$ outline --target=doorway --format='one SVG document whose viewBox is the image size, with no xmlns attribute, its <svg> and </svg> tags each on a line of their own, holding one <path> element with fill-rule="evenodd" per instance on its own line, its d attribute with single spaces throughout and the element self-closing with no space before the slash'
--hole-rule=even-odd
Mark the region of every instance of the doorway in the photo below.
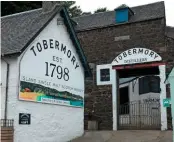
<svg viewBox="0 0 174 142">
<path fill-rule="evenodd" d="M 137 99 L 132 100 L 130 92 L 128 87 L 125 87 L 119 89 L 117 97 L 117 125 L 118 129 L 122 129 L 141 130 L 147 129 L 148 130 L 156 130 L 161 129 L 161 107 L 160 103 L 161 95 L 160 97 L 161 91 L 157 92 L 162 89 L 160 88 L 159 90 L 159 85 L 161 88 L 161 80 L 159 79 L 160 73 L 159 66 L 156 66 L 152 67 L 140 68 L 118 69 L 117 72 L 117 77 L 120 78 L 135 77 L 136 79 L 129 87 L 130 87 L 134 88 L 135 82 L 139 82 L 137 78 L 142 78 L 143 75 L 143 79 L 140 79 L 141 82 L 145 80 L 145 81 L 149 81 L 149 79 L 152 79 L 152 84 L 148 90 L 145 89 L 145 94 L 143 97 L 142 91 L 146 86 L 142 86 L 136 85 L 140 88 L 143 88 L 138 93 L 140 94 L 134 93 L 140 97 Z M 158 94 L 159 98 L 155 99 L 151 99 L 147 98 L 148 99 L 142 98 L 146 95 L 152 93 L 153 95 L 153 92 L 146 92 L 148 91 L 153 91 Z M 149 84 L 145 82 L 145 83 L 144 82 L 140 84 L 145 84 L 149 85 Z M 157 84 L 154 84 L 154 80 L 155 82 L 157 79 Z M 154 77 L 152 76 L 158 76 L 156 77 L 152 78 Z M 156 80 L 154 79 L 157 78 Z"/>
</svg>

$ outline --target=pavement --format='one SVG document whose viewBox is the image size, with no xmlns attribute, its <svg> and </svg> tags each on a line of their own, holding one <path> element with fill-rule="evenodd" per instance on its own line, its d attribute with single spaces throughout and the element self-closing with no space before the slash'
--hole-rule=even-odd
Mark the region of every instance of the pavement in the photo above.
<svg viewBox="0 0 174 142">
<path fill-rule="evenodd" d="M 164 131 L 146 130 L 122 130 L 118 131 L 89 131 L 85 132 L 83 136 L 73 140 L 70 142 L 172 142 L 172 131 Z"/>
</svg>

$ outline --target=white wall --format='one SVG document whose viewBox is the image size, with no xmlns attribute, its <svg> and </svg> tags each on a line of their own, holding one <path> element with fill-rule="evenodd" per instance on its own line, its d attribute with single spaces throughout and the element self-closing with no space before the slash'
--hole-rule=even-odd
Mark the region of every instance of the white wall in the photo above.
<svg viewBox="0 0 174 142">
<path fill-rule="evenodd" d="M 19 90 L 19 59 L 14 60 L 10 60 L 10 65 L 9 88 L 8 111 L 8 119 L 14 119 L 14 142 L 66 142 L 74 138 L 82 135 L 84 131 L 84 108 L 79 108 L 63 106 L 50 104 L 45 104 L 33 102 L 23 101 L 18 100 Z M 57 21 L 58 15 L 53 20 L 31 44 L 32 44 L 43 37 L 50 37 L 54 35 L 60 36 L 62 33 L 57 30 Z M 18 120 L 19 122 L 19 113 L 31 113 L 31 125 L 19 125 Z M 69 40 L 69 36 L 65 31 L 66 36 L 64 37 L 68 38 L 68 45 L 73 46 L 70 39 Z M 31 72 L 33 72 L 39 68 L 31 68 Z M 82 75 L 84 81 L 84 72 Z M 74 53 L 78 56 L 73 48 Z M 84 86 L 84 82 L 82 82 L 82 86 Z M 61 26 L 65 29 L 64 25 Z"/>
<path fill-rule="evenodd" d="M 7 68 L 7 64 L 2 58 L 1 60 L 1 119 L 4 119 L 5 107 L 5 103 L 6 89 L 6 82 Z"/>
<path fill-rule="evenodd" d="M 155 98 L 160 99 L 160 93 L 150 93 L 152 92 L 148 93 L 147 93 L 139 95 L 139 80 L 137 79 L 133 80 L 132 82 L 126 83 L 120 85 L 120 88 L 127 86 L 129 86 L 129 97 L 130 101 L 129 99 L 130 102 L 140 100 L 143 102 L 145 99 L 151 98 Z M 134 89 L 133 87 L 134 85 Z"/>
</svg>

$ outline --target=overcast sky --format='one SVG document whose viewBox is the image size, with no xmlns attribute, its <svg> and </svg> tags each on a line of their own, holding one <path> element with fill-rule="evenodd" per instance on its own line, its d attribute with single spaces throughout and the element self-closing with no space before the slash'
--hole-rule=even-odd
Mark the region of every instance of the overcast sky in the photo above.
<svg viewBox="0 0 174 142">
<path fill-rule="evenodd" d="M 106 7 L 110 10 L 112 10 L 121 5 L 121 4 L 125 4 L 129 6 L 130 7 L 141 5 L 147 4 L 150 3 L 159 2 L 156 0 L 77 0 L 76 3 L 76 4 L 80 6 L 83 12 L 89 12 L 89 11 L 93 12 L 98 8 L 102 7 Z M 166 19 L 167 25 L 172 26 L 174 26 L 174 0 L 164 0 L 165 4 L 166 15 Z"/>
</svg>

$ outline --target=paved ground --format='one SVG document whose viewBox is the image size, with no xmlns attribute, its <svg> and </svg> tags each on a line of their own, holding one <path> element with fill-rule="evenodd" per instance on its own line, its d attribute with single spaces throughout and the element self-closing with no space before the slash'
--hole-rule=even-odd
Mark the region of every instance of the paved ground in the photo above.
<svg viewBox="0 0 174 142">
<path fill-rule="evenodd" d="M 122 131 L 97 131 L 85 132 L 84 136 L 76 139 L 70 142 L 172 142 L 172 131 L 162 131 L 140 130 L 124 130 Z"/>
</svg>

